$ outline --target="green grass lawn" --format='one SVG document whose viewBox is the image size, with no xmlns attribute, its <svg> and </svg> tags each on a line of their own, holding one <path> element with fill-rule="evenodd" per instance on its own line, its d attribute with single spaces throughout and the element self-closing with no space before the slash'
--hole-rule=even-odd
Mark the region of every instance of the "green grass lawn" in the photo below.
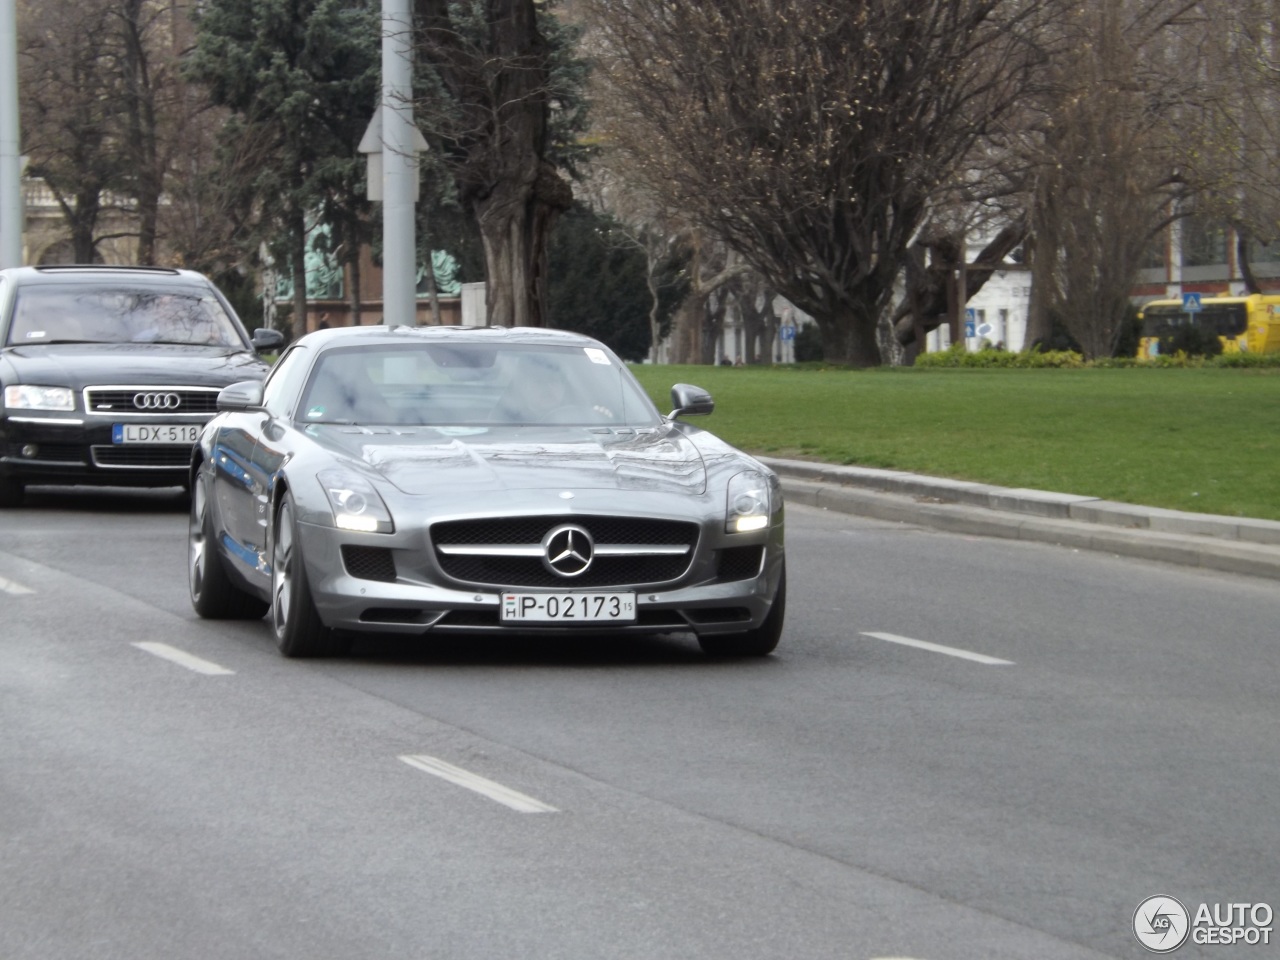
<svg viewBox="0 0 1280 960">
<path fill-rule="evenodd" d="M 700 366 L 635 366 L 631 367 L 664 413 L 670 410 L 669 387 L 676 382 L 696 383 L 712 392 L 718 408 L 710 418 L 690 418 L 747 451 L 768 456 L 895 469 L 938 476 L 1085 495 L 1175 509 L 1280 520 L 1280 370 L 1195 369 L 959 370 L 886 369 L 867 371 L 806 367 L 740 368 Z"/>
</svg>

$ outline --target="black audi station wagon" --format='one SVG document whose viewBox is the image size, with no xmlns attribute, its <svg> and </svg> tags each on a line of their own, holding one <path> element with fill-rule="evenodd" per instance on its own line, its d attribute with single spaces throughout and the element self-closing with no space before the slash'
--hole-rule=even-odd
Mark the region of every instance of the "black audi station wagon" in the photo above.
<svg viewBox="0 0 1280 960">
<path fill-rule="evenodd" d="M 264 378 L 269 368 L 257 353 L 282 346 L 283 336 L 274 330 L 258 330 L 251 338 L 225 298 L 208 278 L 192 271 L 155 267 L 61 265 L 0 269 L 0 508 L 20 505 L 26 487 L 34 484 L 140 486 L 176 486 L 187 482 L 192 449 L 202 425 L 214 415 L 218 391 L 229 383 Z"/>
</svg>

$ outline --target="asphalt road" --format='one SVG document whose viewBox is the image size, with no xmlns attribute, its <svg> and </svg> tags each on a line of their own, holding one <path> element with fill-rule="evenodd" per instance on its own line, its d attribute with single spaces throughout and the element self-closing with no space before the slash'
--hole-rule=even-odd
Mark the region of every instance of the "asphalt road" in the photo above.
<svg viewBox="0 0 1280 960">
<path fill-rule="evenodd" d="M 232 958 L 716 958 L 1036 960 L 1149 956 L 1132 935 L 1134 909 L 1149 895 L 1170 894 L 1185 903 L 1279 902 L 1279 593 L 1271 582 L 1028 543 L 966 537 L 795 507 L 788 514 L 790 611 L 777 655 L 751 663 L 707 662 L 689 637 L 601 642 L 369 642 L 338 662 L 286 662 L 275 653 L 265 623 L 217 624 L 196 620 L 185 591 L 185 512 L 171 494 L 33 494 L 26 509 L 0 513 L 0 948 L 4 960 Z M 1262 957 L 1277 948 L 1186 944 L 1176 957 Z"/>
</svg>

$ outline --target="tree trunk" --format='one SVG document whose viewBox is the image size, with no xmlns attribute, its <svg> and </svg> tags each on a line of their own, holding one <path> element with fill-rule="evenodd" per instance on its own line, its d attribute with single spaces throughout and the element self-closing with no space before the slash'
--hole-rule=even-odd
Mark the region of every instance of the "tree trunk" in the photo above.
<svg viewBox="0 0 1280 960">
<path fill-rule="evenodd" d="M 729 356 L 729 345 L 723 341 L 722 337 L 729 308 L 729 297 L 722 291 L 712 306 L 711 297 L 707 299 L 701 318 L 698 363 L 705 364 L 716 364 L 716 342 L 721 341 L 721 358 Z"/>
<path fill-rule="evenodd" d="M 1253 271 L 1249 255 L 1249 235 L 1243 228 L 1236 226 L 1236 241 L 1237 263 L 1245 288 L 1246 294 L 1250 295 L 1263 293 L 1261 287 Z"/>
<path fill-rule="evenodd" d="M 707 311 L 707 295 L 690 293 L 676 310 L 671 338 L 672 346 L 670 361 L 676 364 L 703 364 L 702 335 L 703 321 Z"/>
<path fill-rule="evenodd" d="M 1028 318 L 1022 350 L 1031 350 L 1037 346 L 1049 343 L 1052 337 L 1052 324 L 1048 308 L 1052 278 L 1052 258 L 1042 239 L 1034 237 L 1028 247 L 1028 254 L 1031 265 L 1031 291 L 1028 308 Z"/>
<path fill-rule="evenodd" d="M 133 158 L 136 178 L 135 195 L 139 224 L 137 260 L 139 264 L 153 264 L 156 257 L 158 215 L 162 176 L 159 160 L 155 97 L 144 38 L 146 27 L 144 20 L 146 13 L 143 0 L 126 0 L 122 8 L 125 60 L 126 113 L 130 142 L 127 147 Z"/>
<path fill-rule="evenodd" d="M 827 320 L 818 319 L 822 338 L 824 361 L 832 363 L 844 364 L 861 368 L 880 366 L 883 362 L 877 335 L 877 318 L 852 308 L 837 308 Z"/>
<path fill-rule="evenodd" d="M 90 264 L 98 261 L 95 234 L 101 206 L 100 192 L 95 188 L 87 188 L 77 191 L 73 206 L 62 205 L 71 231 L 75 263 Z"/>
<path fill-rule="evenodd" d="M 924 346 L 916 340 L 942 325 L 948 314 L 948 281 L 959 267 L 963 244 L 959 237 L 947 237 L 930 244 L 917 244 L 910 248 L 905 264 L 907 295 L 892 319 L 896 340 L 905 347 L 915 347 L 907 354 L 909 363 Z M 1005 259 L 1028 236 L 1025 221 L 1019 221 L 1003 228 L 965 268 L 965 302 L 973 298 L 983 287 L 994 271 L 1001 268 Z M 931 251 L 931 263 L 926 267 L 924 260 L 925 249 Z"/>
<path fill-rule="evenodd" d="M 542 164 L 534 182 L 511 180 L 498 184 L 490 195 L 473 202 L 486 260 L 488 317 L 490 326 L 548 326 L 548 292 L 546 279 L 550 233 L 556 217 L 572 204 L 572 190 L 548 164 Z"/>
<path fill-rule="evenodd" d="M 488 326 L 529 326 L 530 303 L 524 293 L 528 289 L 527 268 L 528 257 L 526 204 L 519 199 L 498 196 L 512 192 L 509 188 L 500 188 L 494 195 L 476 204 L 476 217 L 480 231 L 486 263 L 486 309 Z"/>
<path fill-rule="evenodd" d="M 307 334 L 306 249 L 306 229 L 303 215 L 299 212 L 291 217 L 290 231 L 291 235 L 290 256 L 293 281 L 293 339 L 297 339 Z"/>
<path fill-rule="evenodd" d="M 661 332 L 661 326 L 659 317 L 660 297 L 656 276 L 657 262 L 647 244 L 645 249 L 646 259 L 646 283 L 650 296 L 650 305 L 648 314 L 650 334 L 649 363 L 657 363 L 660 346 Z"/>
<path fill-rule="evenodd" d="M 441 326 L 441 317 L 439 301 L 439 293 L 434 272 L 434 261 L 433 252 L 428 246 L 426 253 L 426 259 L 425 276 L 431 313 L 431 322 L 433 326 Z"/>
<path fill-rule="evenodd" d="M 357 327 L 361 325 L 362 302 L 362 274 L 360 260 L 360 249 L 358 245 L 348 244 L 349 249 L 354 245 L 354 254 L 350 256 L 348 261 L 349 275 L 349 282 L 347 291 L 350 326 Z"/>
</svg>

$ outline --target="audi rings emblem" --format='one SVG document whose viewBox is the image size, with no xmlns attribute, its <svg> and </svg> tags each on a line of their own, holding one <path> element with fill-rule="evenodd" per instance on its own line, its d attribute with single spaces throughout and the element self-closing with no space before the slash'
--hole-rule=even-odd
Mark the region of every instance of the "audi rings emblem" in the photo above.
<svg viewBox="0 0 1280 960">
<path fill-rule="evenodd" d="M 171 392 L 165 393 L 156 392 L 152 393 L 145 393 L 141 392 L 134 395 L 132 399 L 133 405 L 140 410 L 177 410 L 181 404 L 180 394 Z"/>
<path fill-rule="evenodd" d="M 586 572 L 591 565 L 594 554 L 594 542 L 589 532 L 581 526 L 566 524 L 550 530 L 543 538 L 541 543 L 543 550 L 543 565 L 551 572 L 559 576 L 569 578 L 576 577 Z"/>
</svg>

